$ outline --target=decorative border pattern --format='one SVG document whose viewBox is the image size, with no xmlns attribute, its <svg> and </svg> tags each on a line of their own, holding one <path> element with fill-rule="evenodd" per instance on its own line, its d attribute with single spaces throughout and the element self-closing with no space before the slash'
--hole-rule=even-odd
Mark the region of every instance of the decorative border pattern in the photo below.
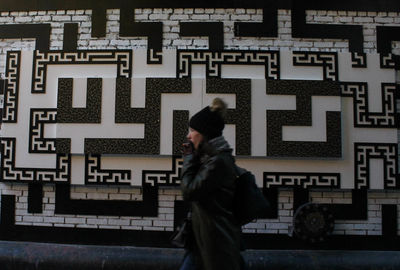
<svg viewBox="0 0 400 270">
<path fill-rule="evenodd" d="M 175 155 L 172 159 L 172 168 L 170 171 L 154 170 L 144 170 L 142 174 L 142 179 L 143 183 L 148 184 L 152 186 L 160 186 L 164 187 L 168 186 L 175 187 L 180 185 L 181 181 L 181 172 L 183 165 L 183 159 Z"/>
<path fill-rule="evenodd" d="M 56 124 L 57 120 L 57 109 L 35 109 L 31 108 L 30 112 L 29 145 L 29 153 L 56 153 L 56 138 L 45 138 L 45 124 Z"/>
<path fill-rule="evenodd" d="M 369 159 L 373 158 L 376 159 L 383 159 L 384 169 L 384 189 L 400 189 L 400 183 L 397 172 L 398 172 L 398 162 L 397 164 L 398 153 L 397 144 L 393 144 L 373 143 L 355 143 L 354 146 L 355 166 L 354 170 L 355 176 L 355 189 L 367 189 L 370 187 L 369 182 Z"/>
<path fill-rule="evenodd" d="M 58 227 L 19 225 L 15 225 L 16 196 L 1 194 L 1 202 L 0 234 L 1 240 L 30 241 L 54 242 L 58 243 L 81 244 L 112 245 L 116 244 L 137 246 L 170 247 L 168 240 L 172 233 L 168 231 L 154 231 L 123 229 L 97 229 Z M 384 251 L 393 250 L 399 251 L 398 243 L 400 239 L 399 235 L 391 234 L 391 228 L 397 228 L 396 209 L 392 204 L 389 210 L 382 204 L 382 235 L 378 236 L 374 235 L 331 235 L 329 241 L 319 244 L 318 247 L 321 250 L 344 249 L 349 250 L 382 250 Z M 247 248 L 258 249 L 310 249 L 309 243 L 303 243 L 294 238 L 284 234 L 252 233 L 246 233 L 242 235 Z M 144 209 L 136 202 L 130 202 L 124 203 L 119 202 L 113 205 L 110 204 L 105 208 L 123 211 L 128 215 L 128 211 L 138 213 L 142 211 L 148 211 L 148 209 Z M 76 210 L 83 206 L 82 201 L 89 206 L 85 209 L 90 211 L 89 207 L 97 208 L 99 210 L 105 207 L 104 202 L 95 200 L 72 200 L 67 201 L 70 210 Z M 357 204 L 351 205 L 340 204 L 356 214 L 360 212 Z M 175 209 L 178 203 L 182 213 L 184 210 L 179 201 L 175 201 Z M 179 219 L 174 215 L 174 224 L 178 223 Z M 365 212 L 367 213 L 366 203 L 365 205 Z M 336 219 L 336 211 L 333 211 Z M 175 214 L 179 211 L 174 210 Z M 385 228 L 389 227 L 389 231 Z"/>
<path fill-rule="evenodd" d="M 381 83 L 382 103 L 382 113 L 369 112 L 368 99 L 368 84 L 363 82 L 340 82 L 341 90 L 341 95 L 344 97 L 352 97 L 353 101 L 354 127 L 367 128 L 365 127 L 382 128 L 396 128 L 396 113 L 397 115 L 396 97 L 397 85 L 393 83 Z"/>
<path fill-rule="evenodd" d="M 181 171 L 183 163 L 182 158 L 175 156 L 172 159 L 172 168 L 170 171 L 156 170 L 144 170 L 142 173 L 142 201 L 120 200 L 93 200 L 71 199 L 70 192 L 71 185 L 68 182 L 67 184 L 61 183 L 56 184 L 55 211 L 56 214 L 96 215 L 119 216 L 158 217 L 159 198 L 158 191 L 160 186 L 169 187 L 167 186 L 176 187 L 179 183 Z M 100 155 L 91 155 L 96 159 Z M 97 168 L 100 168 L 100 164 L 98 163 Z M 100 172 L 105 170 L 100 170 Z"/>
<path fill-rule="evenodd" d="M 225 64 L 238 65 L 265 65 L 265 78 L 278 80 L 280 77 L 280 58 L 279 51 L 235 51 L 227 50 L 219 52 L 196 50 L 177 50 L 177 78 L 191 78 L 192 68 L 191 70 L 193 64 L 204 64 L 206 67 L 206 78 L 221 78 L 221 66 Z"/>
<path fill-rule="evenodd" d="M 338 81 L 338 57 L 337 52 L 307 52 L 300 51 L 296 52 L 293 52 L 293 66 L 321 66 L 323 69 L 323 80 L 330 81 Z"/>
<path fill-rule="evenodd" d="M 56 51 L 41 51 L 35 50 L 33 60 L 32 89 L 32 93 L 45 93 L 45 86 L 47 73 L 46 70 L 48 64 L 117 64 L 117 77 L 123 77 L 130 78 L 132 74 L 132 50 L 80 50 L 72 52 Z"/>
<path fill-rule="evenodd" d="M 18 181 L 27 182 L 33 181 L 48 182 L 69 182 L 71 173 L 71 156 L 68 154 L 56 154 L 56 169 L 32 168 L 19 168 L 15 167 L 16 138 L 0 138 L 1 144 L 1 164 L 0 162 L 1 181 L 10 181 L 14 182 Z"/>
<path fill-rule="evenodd" d="M 91 154 L 86 154 L 85 157 L 85 184 L 106 185 L 129 185 L 131 182 L 131 170 L 119 170 L 101 169 L 101 155 Z"/>
<path fill-rule="evenodd" d="M 341 182 L 340 173 L 306 173 L 292 172 L 294 173 L 286 172 L 263 172 L 263 182 L 265 188 L 278 187 L 290 187 L 313 188 L 340 188 Z"/>
<path fill-rule="evenodd" d="M 4 123 L 16 123 L 18 114 L 18 103 L 19 85 L 20 71 L 21 51 L 8 51 L 6 61 L 6 72 L 5 76 L 6 76 L 4 88 L 4 101 L 2 119 Z"/>
</svg>

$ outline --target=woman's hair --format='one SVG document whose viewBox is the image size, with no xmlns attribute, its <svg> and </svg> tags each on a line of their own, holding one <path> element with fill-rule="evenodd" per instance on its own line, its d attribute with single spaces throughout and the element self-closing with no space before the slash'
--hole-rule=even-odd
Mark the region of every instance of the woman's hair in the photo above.
<svg viewBox="0 0 400 270">
<path fill-rule="evenodd" d="M 227 110 L 227 105 L 222 99 L 217 97 L 213 100 L 211 105 L 208 107 L 210 107 L 210 111 L 218 113 L 222 118 L 225 118 Z"/>
</svg>

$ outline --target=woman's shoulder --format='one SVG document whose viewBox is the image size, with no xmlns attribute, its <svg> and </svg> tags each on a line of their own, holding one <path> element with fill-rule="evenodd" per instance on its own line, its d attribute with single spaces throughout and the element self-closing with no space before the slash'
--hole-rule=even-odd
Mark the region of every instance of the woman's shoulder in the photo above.
<svg viewBox="0 0 400 270">
<path fill-rule="evenodd" d="M 223 168 L 231 170 L 234 168 L 235 160 L 231 153 L 229 152 L 221 152 L 209 158 L 208 162 L 206 163 L 212 164 L 216 167 Z"/>
</svg>

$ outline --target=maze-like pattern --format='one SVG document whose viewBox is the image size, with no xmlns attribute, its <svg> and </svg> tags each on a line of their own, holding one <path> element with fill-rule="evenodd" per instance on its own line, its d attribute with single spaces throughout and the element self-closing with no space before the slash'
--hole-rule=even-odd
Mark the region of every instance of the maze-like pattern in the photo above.
<svg viewBox="0 0 400 270">
<path fill-rule="evenodd" d="M 19 69 L 20 69 L 21 53 L 20 51 L 7 51 L 6 68 L 6 77 L 5 84 L 4 99 L 3 112 L 2 119 L 4 123 L 16 123 L 18 114 L 18 105 L 19 83 L 20 74 Z"/>
<path fill-rule="evenodd" d="M 265 79 L 280 79 L 279 60 L 279 51 L 225 51 L 219 52 L 192 50 L 178 50 L 177 57 L 177 78 L 184 78 L 191 77 L 192 65 L 197 64 L 203 64 L 206 68 L 206 77 L 212 77 L 221 78 L 221 69 L 222 65 L 227 65 L 231 64 L 236 65 L 263 65 L 265 68 Z"/>
<path fill-rule="evenodd" d="M 56 154 L 56 168 L 52 169 L 40 168 L 30 168 L 16 167 L 16 153 L 15 149 L 16 145 L 16 138 L 1 138 L 1 171 L 2 181 L 11 181 L 16 182 L 20 181 L 25 182 L 35 181 L 46 182 L 70 182 L 71 164 L 71 156 L 67 154 Z"/>
<path fill-rule="evenodd" d="M 361 83 L 353 82 L 342 82 L 341 85 L 342 97 L 353 97 L 354 126 L 357 127 L 392 128 L 396 128 L 396 103 L 395 99 L 396 95 L 396 84 L 388 83 L 381 83 L 382 103 L 382 112 L 378 113 L 369 111 L 368 98 L 368 87 L 367 83 L 359 82 Z"/>
<path fill-rule="evenodd" d="M 321 66 L 323 69 L 323 79 L 331 81 L 338 81 L 338 59 L 336 51 L 331 53 L 325 52 L 293 52 L 293 66 Z"/>
<path fill-rule="evenodd" d="M 398 155 L 397 144 L 364 143 L 355 143 L 354 147 L 355 163 L 355 185 L 357 189 L 369 188 L 371 179 L 370 180 L 369 163 L 370 159 L 382 159 L 384 166 L 384 175 L 383 180 L 385 189 L 396 189 L 400 188 L 400 184 L 398 180 L 397 174 L 398 170 L 398 165 L 397 161 Z"/>
<path fill-rule="evenodd" d="M 57 109 L 31 109 L 30 118 L 30 125 L 29 148 L 29 153 L 56 153 L 56 138 L 45 138 L 45 124 L 55 124 L 57 116 Z"/>
<path fill-rule="evenodd" d="M 180 141 L 184 137 L 178 129 L 187 129 L 186 123 L 196 104 L 186 96 L 194 95 L 190 87 L 193 65 L 205 65 L 207 79 L 217 79 L 205 87 L 206 95 L 226 94 L 235 101 L 228 113 L 229 128 L 234 130 L 236 153 L 240 158 L 252 155 L 253 137 L 266 136 L 268 141 L 277 142 L 277 148 L 269 147 L 263 162 L 251 160 L 263 173 L 264 192 L 271 194 L 279 187 L 294 188 L 293 211 L 309 197 L 306 189 L 314 188 L 326 190 L 341 188 L 348 183 L 348 172 L 340 166 L 354 165 L 354 187 L 351 205 L 330 205 L 342 219 L 366 219 L 369 214 L 367 189 L 371 188 L 371 181 L 383 181 L 383 189 L 399 189 L 397 137 L 393 136 L 398 124 L 396 117 L 396 86 L 382 79 L 381 89 L 368 89 L 368 83 L 356 78 L 354 82 L 341 82 L 341 94 L 328 94 L 335 97 L 352 97 L 354 123 L 344 122 L 350 115 L 343 115 L 343 111 L 326 112 L 326 141 L 285 141 L 276 130 L 289 126 L 313 127 L 311 99 L 324 94 L 325 85 L 305 97 L 304 93 L 312 87 L 305 87 L 297 92 L 280 91 L 266 94 L 294 96 L 296 108 L 283 109 L 277 104 L 272 110 L 267 106 L 254 108 L 254 91 L 266 89 L 250 81 L 221 82 L 224 66 L 231 65 L 257 65 L 265 68 L 265 79 L 276 81 L 281 79 L 280 52 L 268 51 L 223 51 L 225 38 L 223 22 L 180 22 L 180 32 L 176 39 L 199 35 L 207 38 L 210 51 L 196 50 L 177 51 L 177 67 L 168 67 L 176 70 L 176 78 L 149 78 L 145 87 L 145 102 L 136 108 L 127 100 L 132 100 L 130 93 L 134 90 L 129 87 L 133 60 L 130 51 L 76 51 L 78 40 L 78 22 L 64 23 L 63 51 L 49 51 L 53 25 L 49 23 L 31 24 L 20 23 L 0 26 L 1 39 L 35 39 L 36 53 L 31 81 L 20 74 L 21 52 L 8 52 L 5 76 L 3 127 L 4 136 L 1 140 L 1 181 L 19 182 L 56 182 L 56 214 L 158 217 L 158 186 L 177 188 L 182 162 L 172 157 L 172 169 L 160 170 L 156 167 L 142 172 L 143 202 L 70 199 L 71 158 L 69 148 L 74 138 L 59 138 L 60 134 L 48 132 L 57 124 L 75 124 L 87 129 L 96 124 L 102 124 L 100 107 L 101 91 L 110 91 L 100 84 L 101 77 L 89 84 L 87 92 L 90 97 L 85 108 L 73 108 L 72 103 L 72 80 L 61 79 L 58 88 L 45 90 L 47 65 L 97 65 L 110 64 L 117 65 L 117 77 L 121 80 L 116 84 L 118 99 L 115 103 L 116 124 L 144 124 L 144 137 L 127 138 L 85 138 L 85 185 L 119 185 L 133 182 L 130 169 L 116 170 L 101 166 L 102 154 L 140 154 L 154 156 L 161 154 L 162 138 L 167 135 L 160 131 L 161 127 L 172 123 L 162 123 L 161 110 L 164 98 L 174 94 L 178 103 L 184 101 L 190 106 L 173 108 L 173 134 L 179 134 L 179 139 L 173 138 L 174 154 L 178 153 Z M 269 39 L 278 37 L 278 10 L 290 10 L 292 22 L 290 28 L 293 39 L 345 40 L 351 53 L 351 67 L 363 70 L 369 68 L 366 55 L 363 29 L 364 25 L 309 23 L 305 11 L 319 9 L 353 11 L 355 5 L 335 2 L 317 4 L 300 0 L 288 6 L 286 2 L 260 1 L 249 3 L 249 8 L 262 10 L 262 21 L 234 21 L 234 41 L 243 38 Z M 147 39 L 147 65 L 163 65 L 163 25 L 169 27 L 163 20 L 140 23 L 135 22 L 137 3 L 133 1 L 98 7 L 95 2 L 89 4 L 84 1 L 59 2 L 56 10 L 92 10 L 91 39 L 106 36 L 107 17 L 105 10 L 109 8 L 120 9 L 119 36 L 125 38 L 138 37 Z M 291 65 L 299 69 L 306 67 L 322 67 L 322 80 L 339 82 L 338 53 L 294 52 Z M 399 37 L 400 27 L 376 23 L 376 47 L 380 55 L 380 68 L 389 70 L 399 66 L 399 57 L 391 54 L 392 44 Z M 397 205 L 382 205 L 382 248 L 398 242 Z M 3 235 L 15 230 L 15 196 L 2 194 L 1 229 Z M 378 13 L 377 8 L 385 12 L 397 12 L 398 6 L 394 0 L 390 0 L 382 7 L 372 1 L 362 4 L 365 10 Z M 22 166 L 27 156 L 32 160 L 41 155 L 55 156 L 56 168 L 49 168 L 45 163 L 34 166 Z M 64 95 L 57 95 L 57 109 L 53 99 L 48 106 L 38 98 L 46 95 L 33 95 L 26 99 L 20 99 L 27 89 L 34 93 L 46 94 L 65 90 Z M 369 174 L 372 159 L 383 160 L 383 178 L 372 179 Z M 150 0 L 148 6 L 192 8 L 192 4 L 179 1 L 156 3 Z M 42 237 L 46 239 L 71 231 L 48 227 Z M 121 238 L 138 239 L 144 232 L 129 235 L 126 230 L 119 233 L 119 240 L 111 237 L 113 242 L 126 242 Z M 46 1 L 37 1 L 30 6 L 42 11 L 55 9 Z M 11 1 L 3 12 L 20 11 L 20 1 Z M 382 99 L 368 105 L 368 95 L 372 96 L 381 90 Z M 209 3 L 209 8 L 230 7 L 229 1 Z M 35 234 L 34 226 L 23 226 L 23 234 Z M 273 243 L 269 234 L 266 238 L 259 234 L 257 242 Z M 362 236 L 373 248 L 376 237 Z M 29 185 L 28 205 L 32 205 L 33 187 Z M 377 113 L 369 109 L 382 102 L 382 111 Z M 34 201 L 42 203 L 40 184 Z M 262 111 L 262 121 L 252 119 Z M 22 100 L 35 100 L 32 104 L 18 103 Z M 288 82 L 287 89 L 301 84 Z M 29 124 L 29 136 L 27 127 L 19 128 L 20 123 Z M 259 127 L 267 128 L 267 134 L 258 131 Z M 343 242 L 347 249 L 351 241 L 332 241 Z M 31 82 L 33 87 L 19 87 Z M 88 232 L 80 229 L 80 236 Z M 167 231 L 158 239 L 165 239 Z M 320 163 L 330 168 L 319 168 Z M 98 230 L 99 235 L 104 235 L 104 230 Z M 361 243 L 357 235 L 354 242 Z M 296 241 L 287 240 L 298 247 Z M 196 102 L 204 104 L 200 97 Z M 299 80 L 310 80 L 305 76 Z M 317 156 L 318 162 L 311 164 Z M 331 51 L 337 48 L 325 48 Z"/>
<path fill-rule="evenodd" d="M 32 81 L 32 93 L 45 93 L 46 73 L 47 65 L 83 64 L 117 64 L 117 77 L 123 77 L 130 78 L 132 73 L 132 50 L 104 50 L 82 51 L 69 52 L 57 51 L 40 51 L 36 50 L 34 53 Z"/>
<path fill-rule="evenodd" d="M 85 170 L 86 173 L 85 178 L 85 184 L 104 184 L 111 185 L 130 184 L 131 180 L 131 170 L 121 170 L 101 169 L 101 155 L 91 154 L 93 155 L 86 155 L 85 160 L 86 169 Z"/>
<path fill-rule="evenodd" d="M 191 72 L 192 65 L 206 65 L 206 79 L 201 79 L 203 95 L 232 95 L 236 103 L 227 112 L 227 124 L 235 126 L 236 153 L 238 157 L 252 155 L 253 131 L 247 127 L 262 125 L 266 126 L 266 157 L 282 158 L 342 158 L 342 153 L 342 130 L 342 116 L 340 110 L 326 111 L 325 117 L 326 139 L 321 141 L 288 141 L 283 138 L 283 126 L 313 126 L 313 97 L 322 96 L 335 98 L 348 97 L 353 98 L 354 128 L 386 128 L 394 129 L 396 125 L 396 83 L 382 83 L 382 112 L 369 111 L 367 82 L 338 82 L 338 53 L 324 52 L 292 52 L 292 65 L 299 69 L 303 66 L 322 68 L 323 80 L 280 80 L 280 51 L 211 51 L 177 50 L 176 78 L 143 77 L 145 106 L 132 105 L 132 96 L 135 85 L 130 77 L 133 63 L 132 51 L 107 51 L 45 52 L 35 51 L 34 56 L 33 88 L 23 95 L 39 96 L 34 93 L 42 93 L 45 98 L 46 66 L 75 64 L 90 65 L 114 64 L 118 65 L 115 83 L 114 124 L 125 125 L 142 124 L 144 128 L 144 137 L 119 136 L 113 137 L 92 136 L 84 137 L 81 153 L 85 153 L 85 184 L 109 185 L 132 184 L 131 168 L 118 170 L 101 168 L 102 155 L 111 154 L 159 155 L 161 151 L 162 137 L 171 135 L 162 134 L 162 101 L 164 96 L 174 96 L 178 102 L 186 96 L 193 95 Z M 29 111 L 29 144 L 26 150 L 30 154 L 52 154 L 57 161 L 54 169 L 43 167 L 18 167 L 15 159 L 22 158 L 22 150 L 17 153 L 15 145 L 22 142 L 11 136 L 7 137 L 7 125 L 16 123 L 17 117 L 21 56 L 21 52 L 9 52 L 7 61 L 4 114 L 6 135 L 3 139 L 2 181 L 23 181 L 70 182 L 70 148 L 74 138 L 59 138 L 63 134 L 45 133 L 58 125 L 74 125 L 88 128 L 92 125 L 103 125 L 102 113 L 103 103 L 108 101 L 103 99 L 108 84 L 103 78 L 87 78 L 87 88 L 76 91 L 86 91 L 87 98 L 85 107 L 73 107 L 74 78 L 58 78 L 57 108 L 49 101 L 49 108 L 31 107 L 23 112 Z M 381 144 L 372 149 L 359 146 L 355 148 L 355 188 L 370 188 L 367 172 L 369 158 L 384 158 L 384 189 L 398 189 L 396 162 L 391 148 L 384 148 Z M 318 187 L 329 188 L 340 188 L 342 184 L 340 172 L 322 173 L 311 173 L 306 170 L 299 172 L 275 172 L 263 171 L 265 187 L 286 186 L 308 188 Z M 265 109 L 260 111 L 265 115 L 266 122 L 253 122 L 253 115 L 261 113 L 254 106 L 253 91 L 263 91 L 266 96 L 295 96 L 296 108 L 291 110 Z M 261 65 L 265 67 L 265 89 L 253 89 L 253 79 L 220 78 L 224 65 Z M 178 186 L 181 164 L 178 159 L 174 159 L 172 170 L 143 170 L 141 183 L 152 186 Z M 177 107 L 169 120 L 173 125 L 172 134 L 179 134 L 180 140 L 184 139 L 184 134 L 175 129 L 188 127 L 176 121 L 187 121 L 190 106 Z M 352 68 L 368 68 L 366 54 L 352 53 L 350 57 Z M 164 64 L 160 53 L 151 50 L 146 54 L 154 62 Z M 174 139 L 171 155 L 178 153 L 180 141 Z M 371 136 L 371 144 L 375 143 Z"/>
<path fill-rule="evenodd" d="M 179 186 L 181 182 L 180 176 L 183 164 L 183 162 L 182 158 L 175 157 L 173 158 L 172 169 L 170 170 L 165 171 L 159 170 L 149 170 L 143 171 L 143 183 L 149 184 L 152 186 Z"/>
<path fill-rule="evenodd" d="M 340 173 L 302 173 L 292 172 L 294 173 L 284 172 L 281 173 L 277 172 L 264 172 L 263 176 L 264 178 L 264 187 L 268 188 L 275 187 L 290 187 L 313 188 L 340 188 Z"/>
</svg>

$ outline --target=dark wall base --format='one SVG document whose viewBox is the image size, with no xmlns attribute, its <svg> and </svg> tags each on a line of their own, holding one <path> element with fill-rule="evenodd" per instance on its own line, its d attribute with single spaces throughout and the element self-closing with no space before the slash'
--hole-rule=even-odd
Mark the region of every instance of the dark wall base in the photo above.
<svg viewBox="0 0 400 270">
<path fill-rule="evenodd" d="M 59 245 L 38 243 L 12 242 L 0 241 L 0 264 L 2 270 L 21 269 L 51 270 L 78 269 L 82 270 L 101 269 L 134 269 L 139 270 L 144 269 L 149 270 L 154 269 L 161 270 L 178 269 L 184 254 L 184 250 L 180 249 L 143 248 L 106 246 Z M 242 253 L 249 270 L 260 269 L 295 269 L 299 270 L 320 269 L 342 270 L 347 269 L 356 269 L 360 270 L 369 269 L 400 269 L 400 252 L 386 251 L 388 252 L 370 251 L 295 251 L 291 250 L 285 251 L 279 250 L 259 251 L 251 250 Z"/>
<path fill-rule="evenodd" d="M 149 247 L 172 248 L 169 239 L 172 233 L 167 231 L 147 231 L 125 230 L 74 228 L 50 227 L 28 226 L 16 225 L 12 227 L 0 227 L 0 240 L 13 241 L 45 242 L 52 243 L 95 245 L 115 245 L 145 247 Z M 387 237 L 383 236 L 347 235 L 330 235 L 325 242 L 317 244 L 308 243 L 296 238 L 283 234 L 251 234 L 245 233 L 243 238 L 246 249 L 271 250 L 370 250 L 393 251 L 400 251 L 400 236 Z"/>
</svg>

